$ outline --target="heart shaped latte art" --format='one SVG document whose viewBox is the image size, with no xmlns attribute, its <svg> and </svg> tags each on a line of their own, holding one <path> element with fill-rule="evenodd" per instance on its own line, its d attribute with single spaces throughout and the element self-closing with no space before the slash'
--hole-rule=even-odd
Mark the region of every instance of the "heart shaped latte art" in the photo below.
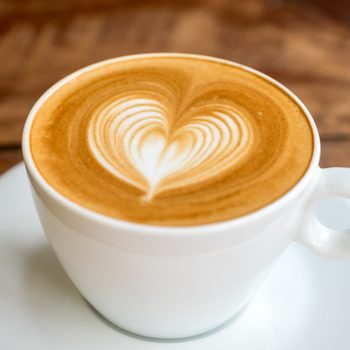
<svg viewBox="0 0 350 350">
<path fill-rule="evenodd" d="M 121 180 L 143 191 L 145 200 L 150 201 L 158 194 L 165 191 L 200 183 L 221 174 L 234 165 L 245 154 L 249 147 L 251 139 L 251 131 L 247 120 L 232 106 L 225 103 L 209 102 L 191 106 L 179 116 L 173 117 L 174 112 L 165 106 L 161 99 L 154 95 L 129 94 L 104 103 L 99 109 L 95 111 L 90 121 L 88 132 L 88 140 L 91 151 L 99 163 L 107 170 Z"/>
</svg>

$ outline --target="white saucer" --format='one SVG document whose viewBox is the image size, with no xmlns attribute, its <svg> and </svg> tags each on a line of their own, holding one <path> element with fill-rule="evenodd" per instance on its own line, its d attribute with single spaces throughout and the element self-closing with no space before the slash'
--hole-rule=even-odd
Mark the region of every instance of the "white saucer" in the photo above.
<svg viewBox="0 0 350 350">
<path fill-rule="evenodd" d="M 252 302 L 239 317 L 227 325 L 204 336 L 182 341 L 153 341 L 134 336 L 110 326 L 97 315 L 87 304 L 74 287 L 58 263 L 40 227 L 32 202 L 23 164 L 19 164 L 0 178 L 0 349 L 71 350 L 83 349 L 158 350 L 211 350 L 215 349 L 284 350 L 346 350 L 350 349 L 350 262 L 329 262 L 321 259 L 298 244 L 292 245 L 282 256 Z M 335 223 L 339 227 L 350 227 L 350 216 L 342 215 L 338 201 L 329 202 L 323 205 L 320 211 L 327 214 L 326 221 Z M 350 204 L 346 203 L 342 208 L 350 214 Z M 336 203 L 337 211 L 333 210 Z"/>
</svg>

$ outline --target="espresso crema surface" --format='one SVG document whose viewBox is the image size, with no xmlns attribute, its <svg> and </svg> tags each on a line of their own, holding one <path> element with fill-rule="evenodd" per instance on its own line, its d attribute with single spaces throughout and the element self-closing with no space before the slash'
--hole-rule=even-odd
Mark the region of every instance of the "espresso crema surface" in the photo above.
<svg viewBox="0 0 350 350">
<path fill-rule="evenodd" d="M 36 166 L 46 182 L 68 199 L 95 212 L 128 221 L 155 225 L 176 226 L 188 226 L 218 222 L 242 216 L 265 206 L 289 191 L 304 174 L 311 160 L 313 151 L 313 134 L 307 117 L 295 101 L 278 87 L 255 74 L 230 64 L 201 57 L 165 55 L 135 57 L 103 64 L 77 76 L 56 90 L 39 109 L 32 125 L 30 136 L 30 148 Z"/>
</svg>

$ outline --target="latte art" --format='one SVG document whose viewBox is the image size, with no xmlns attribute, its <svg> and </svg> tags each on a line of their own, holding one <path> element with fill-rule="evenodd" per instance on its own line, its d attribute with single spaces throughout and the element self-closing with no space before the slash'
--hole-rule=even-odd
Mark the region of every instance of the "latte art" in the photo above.
<svg viewBox="0 0 350 350">
<path fill-rule="evenodd" d="M 105 104 L 95 112 L 89 123 L 89 145 L 98 162 L 107 170 L 120 179 L 142 190 L 145 194 L 145 200 L 151 200 L 156 194 L 169 189 L 179 188 L 200 182 L 212 178 L 230 168 L 244 155 L 248 148 L 251 135 L 249 125 L 243 116 L 228 105 L 219 103 L 202 105 L 197 108 L 193 106 L 181 116 L 185 124 L 178 127 L 172 124 L 171 112 L 160 102 L 149 97 L 146 90 L 137 95 L 132 95 L 114 100 Z"/>
<path fill-rule="evenodd" d="M 30 149 L 35 164 L 45 181 L 63 196 L 80 205 L 101 214 L 128 221 L 156 225 L 179 226 L 199 225 L 232 219 L 252 212 L 270 203 L 290 190 L 301 178 L 307 169 L 313 153 L 313 135 L 307 118 L 293 98 L 271 82 L 238 66 L 223 61 L 188 55 L 163 54 L 137 56 L 103 63 L 75 76 L 53 92 L 40 107 L 33 121 L 30 134 Z"/>
</svg>

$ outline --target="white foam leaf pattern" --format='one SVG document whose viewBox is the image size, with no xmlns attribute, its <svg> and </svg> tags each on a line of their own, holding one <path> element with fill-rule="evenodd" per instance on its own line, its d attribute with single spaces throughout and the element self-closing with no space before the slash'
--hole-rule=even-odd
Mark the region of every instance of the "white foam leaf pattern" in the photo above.
<svg viewBox="0 0 350 350">
<path fill-rule="evenodd" d="M 158 194 L 167 190 L 200 183 L 216 176 L 233 166 L 245 154 L 249 147 L 251 139 L 251 132 L 249 124 L 241 114 L 230 105 L 223 103 L 213 103 L 201 104 L 197 109 L 194 105 L 186 114 L 185 122 L 176 128 L 173 119 L 169 117 L 170 113 L 164 105 L 154 97 L 141 98 L 137 95 L 130 94 L 103 105 L 96 111 L 90 121 L 88 139 L 91 151 L 99 163 L 107 170 L 121 180 L 142 190 L 145 194 L 144 198 L 149 201 Z"/>
</svg>

